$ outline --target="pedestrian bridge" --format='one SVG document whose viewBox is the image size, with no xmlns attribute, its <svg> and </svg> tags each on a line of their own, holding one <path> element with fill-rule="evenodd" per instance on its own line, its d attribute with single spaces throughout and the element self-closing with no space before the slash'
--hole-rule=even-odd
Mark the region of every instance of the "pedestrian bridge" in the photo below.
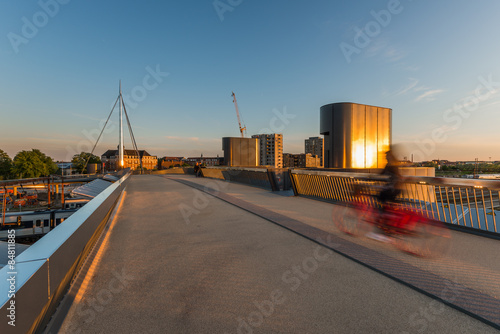
<svg viewBox="0 0 500 334">
<path fill-rule="evenodd" d="M 46 333 L 296 333 L 495 333 L 500 329 L 500 243 L 498 239 L 452 230 L 451 248 L 438 259 L 422 259 L 401 252 L 390 245 L 367 239 L 357 239 L 338 233 L 332 220 L 341 206 L 308 198 L 294 196 L 289 192 L 275 192 L 237 183 L 185 175 L 136 175 L 129 178 L 99 240 L 45 329 Z M 18 322 L 23 320 L 23 312 L 36 312 L 20 306 L 16 309 Z M 2 319 L 1 331 L 17 332 Z"/>
</svg>

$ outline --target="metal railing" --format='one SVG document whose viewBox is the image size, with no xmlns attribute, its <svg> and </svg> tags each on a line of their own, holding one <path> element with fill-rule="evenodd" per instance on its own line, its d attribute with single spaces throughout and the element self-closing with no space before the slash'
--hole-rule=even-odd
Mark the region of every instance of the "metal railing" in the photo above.
<svg viewBox="0 0 500 334">
<path fill-rule="evenodd" d="M 398 199 L 411 210 L 415 210 L 428 217 L 451 224 L 497 233 L 497 215 L 500 211 L 500 181 L 490 180 L 405 176 L 402 191 Z M 321 171 L 291 170 L 290 175 L 295 195 L 300 195 L 332 201 L 353 202 L 360 199 L 354 197 L 354 191 L 357 186 L 375 187 L 382 186 L 387 178 L 377 174 L 352 173 Z M 373 198 L 366 198 L 361 199 L 369 204 L 374 204 Z"/>
<path fill-rule="evenodd" d="M 0 315 L 3 320 L 0 324 L 0 333 L 34 333 L 43 330 L 68 288 L 72 280 L 78 272 L 88 255 L 99 238 L 116 203 L 127 183 L 130 174 L 126 171 L 117 182 L 111 185 L 62 223 L 19 255 L 15 257 L 14 262 L 0 269 Z M 14 314 L 15 326 L 10 325 L 8 321 Z M 11 304 L 15 305 L 13 311 Z"/>
</svg>

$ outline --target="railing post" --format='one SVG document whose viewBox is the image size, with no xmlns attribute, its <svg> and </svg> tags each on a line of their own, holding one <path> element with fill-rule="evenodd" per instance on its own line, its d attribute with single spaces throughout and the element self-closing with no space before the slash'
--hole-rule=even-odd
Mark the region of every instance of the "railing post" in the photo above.
<svg viewBox="0 0 500 334">
<path fill-rule="evenodd" d="M 291 167 L 288 171 L 291 182 L 292 187 L 294 194 L 294 196 L 298 196 L 298 192 L 297 187 L 296 180 L 295 180 L 293 175 L 292 172 L 293 169 Z"/>
<path fill-rule="evenodd" d="M 280 190 L 275 177 L 275 173 L 273 173 L 272 169 L 267 169 L 267 174 L 269 182 L 271 186 L 272 191 L 278 191 Z"/>
</svg>

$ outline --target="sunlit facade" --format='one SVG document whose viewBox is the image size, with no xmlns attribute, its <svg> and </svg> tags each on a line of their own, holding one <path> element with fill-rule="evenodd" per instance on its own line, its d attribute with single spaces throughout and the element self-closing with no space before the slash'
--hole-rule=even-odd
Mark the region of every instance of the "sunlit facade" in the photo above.
<svg viewBox="0 0 500 334">
<path fill-rule="evenodd" d="M 140 161 L 136 151 L 124 149 L 123 164 L 119 158 L 119 154 L 118 150 L 108 150 L 101 156 L 101 160 L 104 164 L 106 171 L 117 170 L 123 168 L 129 168 L 136 169 L 140 168 Z M 151 156 L 147 151 L 143 150 L 139 150 L 139 154 L 142 161 L 142 165 L 144 169 L 151 170 L 157 168 L 158 160 L 156 156 Z"/>
<path fill-rule="evenodd" d="M 389 149 L 391 142 L 391 136 L 392 130 L 391 121 L 392 109 L 353 103 L 335 103 L 322 106 L 320 110 L 320 132 L 324 137 L 324 164 L 325 168 L 383 168 L 387 162 L 385 154 Z"/>
<path fill-rule="evenodd" d="M 259 141 L 260 156 L 259 161 L 259 165 L 264 166 L 268 166 L 276 168 L 283 168 L 283 134 L 258 134 L 256 135 L 252 135 L 252 138 L 257 138 Z"/>
<path fill-rule="evenodd" d="M 316 167 L 321 167 L 323 166 L 324 146 L 324 139 L 321 137 L 308 137 L 310 138 L 305 140 L 305 154 L 309 153 L 314 156 L 315 155 L 319 156 L 320 162 L 319 166 L 313 166 Z"/>
<path fill-rule="evenodd" d="M 227 137 L 222 137 L 222 148 L 224 152 L 224 164 L 227 166 L 233 166 L 254 167 L 259 165 L 259 140 L 255 138 Z"/>
</svg>

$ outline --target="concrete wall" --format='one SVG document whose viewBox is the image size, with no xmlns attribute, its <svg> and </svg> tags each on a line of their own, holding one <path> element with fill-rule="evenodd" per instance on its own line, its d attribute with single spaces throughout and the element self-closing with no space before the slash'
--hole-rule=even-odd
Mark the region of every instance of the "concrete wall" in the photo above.
<svg viewBox="0 0 500 334">
<path fill-rule="evenodd" d="M 203 178 L 204 177 L 211 178 L 220 179 L 224 180 L 224 176 L 222 172 L 224 170 L 221 168 L 203 168 L 201 169 L 202 173 Z"/>
<path fill-rule="evenodd" d="M 213 178 L 256 186 L 261 188 L 268 189 L 275 191 L 291 189 L 291 182 L 287 168 L 280 169 L 276 168 L 254 168 L 209 167 L 205 168 L 202 168 L 202 174 L 204 177 Z"/>
<path fill-rule="evenodd" d="M 192 167 L 178 167 L 176 168 L 170 168 L 162 170 L 155 171 L 151 171 L 149 174 L 157 175 L 174 174 L 194 174 L 194 168 Z"/>
</svg>

